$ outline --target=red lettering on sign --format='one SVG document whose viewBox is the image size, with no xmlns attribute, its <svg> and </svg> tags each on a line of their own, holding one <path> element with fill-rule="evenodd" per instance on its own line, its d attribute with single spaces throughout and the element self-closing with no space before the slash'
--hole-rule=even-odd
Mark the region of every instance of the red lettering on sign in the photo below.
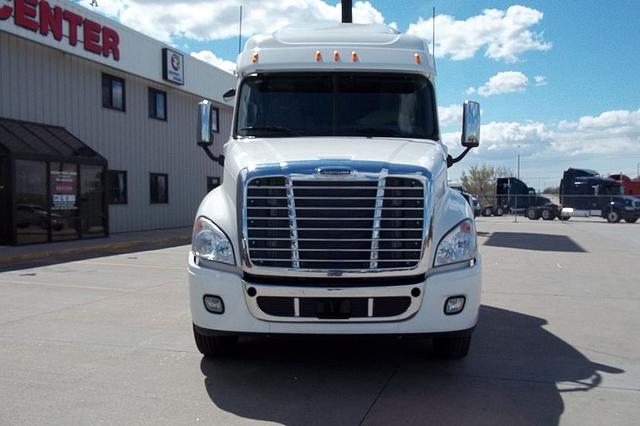
<svg viewBox="0 0 640 426">
<path fill-rule="evenodd" d="M 11 15 L 13 10 L 12 7 L 8 6 L 9 5 L 5 5 L 1 7 L 0 8 L 0 20 L 4 20 L 8 19 Z"/>
<path fill-rule="evenodd" d="M 37 11 L 35 6 L 37 5 L 37 0 L 15 0 L 15 17 L 14 15 L 15 24 L 21 26 L 34 32 L 38 31 L 38 23 L 35 19 L 37 16 Z"/>
<path fill-rule="evenodd" d="M 117 32 L 110 28 L 106 26 L 102 28 L 102 45 L 103 43 L 102 52 L 103 56 L 108 57 L 111 52 L 114 60 L 119 61 L 120 54 L 119 53 L 119 36 Z"/>
<path fill-rule="evenodd" d="M 101 25 L 97 22 L 87 19 L 71 11 L 58 6 L 53 7 L 45 0 L 13 0 L 13 7 L 5 4 L 0 5 L 0 21 L 9 19 L 13 13 L 15 25 L 22 27 L 45 36 L 52 34 L 55 40 L 60 41 L 64 38 L 63 20 L 67 22 L 68 32 L 68 44 L 75 47 L 79 40 L 79 33 L 82 27 L 84 50 L 106 57 L 112 56 L 115 61 L 119 61 L 120 57 L 119 44 L 120 40 L 118 32 L 111 28 Z"/>
<path fill-rule="evenodd" d="M 78 39 L 78 27 L 82 25 L 83 19 L 82 17 L 70 11 L 66 10 L 63 13 L 63 18 L 68 22 L 69 32 L 69 45 L 76 46 Z"/>
<path fill-rule="evenodd" d="M 47 36 L 51 30 L 55 39 L 59 41 L 63 38 L 62 20 L 62 9 L 59 7 L 51 8 L 49 4 L 45 1 L 40 1 L 39 6 L 40 34 Z"/>
<path fill-rule="evenodd" d="M 102 48 L 99 43 L 100 43 L 100 36 L 101 26 L 97 23 L 88 19 L 84 19 L 84 46 L 85 50 L 98 54 L 102 54 Z"/>
</svg>

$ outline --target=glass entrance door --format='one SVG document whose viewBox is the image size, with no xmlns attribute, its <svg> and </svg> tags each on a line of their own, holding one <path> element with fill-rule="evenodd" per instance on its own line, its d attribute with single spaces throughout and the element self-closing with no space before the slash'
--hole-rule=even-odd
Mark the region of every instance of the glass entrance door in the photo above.
<svg viewBox="0 0 640 426">
<path fill-rule="evenodd" d="M 50 192 L 50 225 L 52 241 L 59 241 L 79 238 L 79 215 L 78 192 L 78 164 L 68 163 L 51 162 L 49 174 Z"/>
</svg>

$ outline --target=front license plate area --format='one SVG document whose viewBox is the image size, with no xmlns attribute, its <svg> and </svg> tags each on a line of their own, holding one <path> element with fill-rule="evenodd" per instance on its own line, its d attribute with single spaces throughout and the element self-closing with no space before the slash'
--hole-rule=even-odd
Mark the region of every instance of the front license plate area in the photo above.
<svg viewBox="0 0 640 426">
<path fill-rule="evenodd" d="M 318 319 L 350 319 L 352 310 L 351 300 L 347 298 L 318 298 L 316 301 L 316 314 Z"/>
</svg>

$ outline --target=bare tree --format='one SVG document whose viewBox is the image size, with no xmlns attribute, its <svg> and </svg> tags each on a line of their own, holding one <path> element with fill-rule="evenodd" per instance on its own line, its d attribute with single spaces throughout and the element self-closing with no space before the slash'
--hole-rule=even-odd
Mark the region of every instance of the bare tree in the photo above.
<svg viewBox="0 0 640 426">
<path fill-rule="evenodd" d="M 496 181 L 498 177 L 508 177 L 513 176 L 513 172 L 509 168 L 502 166 L 495 166 L 486 164 L 480 165 L 472 165 L 467 171 L 463 171 L 461 178 L 461 182 L 466 191 L 477 195 L 482 205 L 491 204 L 494 198 Z"/>
</svg>

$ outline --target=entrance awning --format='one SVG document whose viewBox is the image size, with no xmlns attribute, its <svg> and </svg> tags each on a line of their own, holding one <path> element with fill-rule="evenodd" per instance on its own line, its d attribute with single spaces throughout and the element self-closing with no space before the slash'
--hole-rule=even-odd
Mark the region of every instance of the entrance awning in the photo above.
<svg viewBox="0 0 640 426">
<path fill-rule="evenodd" d="M 9 154 L 15 158 L 51 161 L 73 161 L 87 164 L 106 165 L 106 159 L 62 127 L 45 124 L 16 120 L 0 117 L 0 153 Z"/>
</svg>

